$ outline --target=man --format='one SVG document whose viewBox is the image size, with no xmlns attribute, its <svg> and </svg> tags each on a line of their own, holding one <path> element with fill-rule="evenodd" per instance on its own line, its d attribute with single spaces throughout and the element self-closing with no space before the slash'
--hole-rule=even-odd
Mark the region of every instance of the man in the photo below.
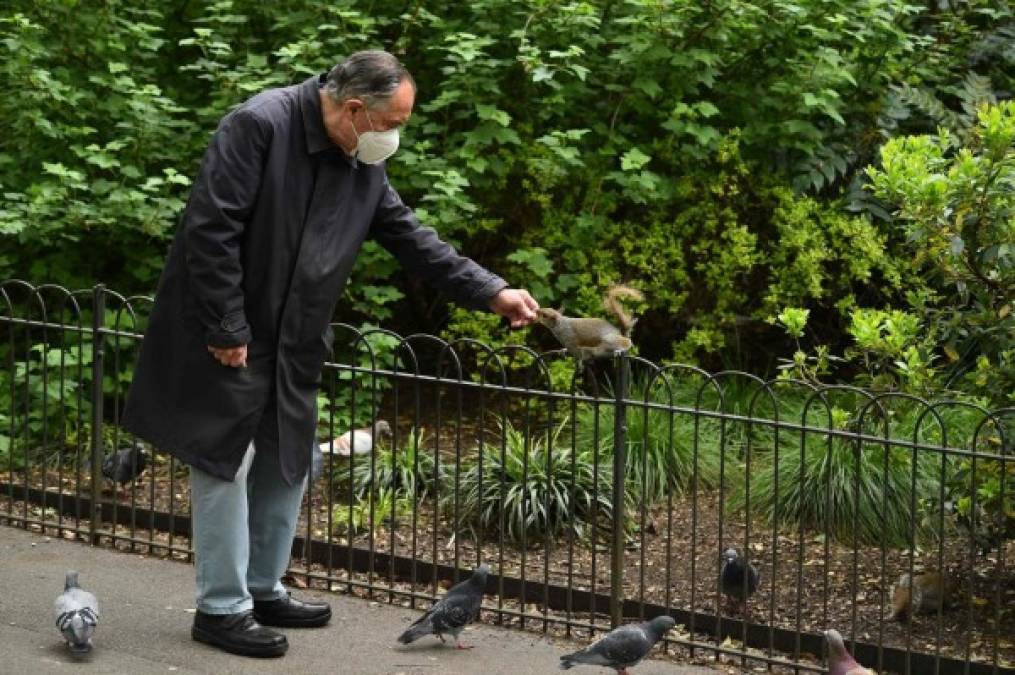
<svg viewBox="0 0 1015 675">
<path fill-rule="evenodd" d="M 190 465 L 198 605 L 191 637 L 231 652 L 254 656 L 281 656 L 288 648 L 285 636 L 266 627 L 321 627 L 331 618 L 329 605 L 293 600 L 279 581 L 286 568 L 315 438 L 316 396 L 322 368 L 332 340 L 329 321 L 363 240 L 370 235 L 395 255 L 401 264 L 467 306 L 496 311 L 517 327 L 532 323 L 538 305 L 525 290 L 509 289 L 502 279 L 462 256 L 419 223 L 388 182 L 382 161 L 397 149 L 398 128 L 409 120 L 415 96 L 415 82 L 394 56 L 380 50 L 356 53 L 324 75 L 294 86 L 262 92 L 224 117 L 210 142 L 161 278 L 123 416 L 124 427 Z"/>
</svg>

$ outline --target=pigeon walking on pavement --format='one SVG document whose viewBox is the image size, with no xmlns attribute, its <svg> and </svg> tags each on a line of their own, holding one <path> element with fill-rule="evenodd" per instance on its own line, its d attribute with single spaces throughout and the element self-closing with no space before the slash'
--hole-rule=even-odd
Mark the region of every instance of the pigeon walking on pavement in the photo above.
<svg viewBox="0 0 1015 675">
<path fill-rule="evenodd" d="M 453 587 L 421 617 L 414 622 L 398 639 L 401 644 L 408 644 L 427 635 L 436 635 L 445 643 L 444 635 L 451 635 L 455 640 L 455 646 L 459 649 L 469 649 L 473 647 L 460 643 L 459 636 L 464 627 L 475 619 L 479 613 L 490 568 L 487 564 L 482 564 L 473 571 L 471 576 Z"/>
<path fill-rule="evenodd" d="M 64 592 L 56 598 L 54 608 L 55 622 L 72 653 L 78 656 L 86 654 L 92 650 L 92 639 L 99 616 L 98 602 L 93 594 L 80 588 L 78 580 L 78 571 L 67 571 Z"/>
<path fill-rule="evenodd" d="M 590 665 L 614 668 L 619 675 L 628 675 L 627 669 L 636 665 L 650 652 L 653 647 L 676 623 L 671 616 L 659 616 L 647 622 L 619 626 L 585 649 L 561 657 L 560 669 L 566 670 L 578 665 Z"/>
<path fill-rule="evenodd" d="M 841 634 L 832 628 L 823 632 L 828 645 L 829 650 L 828 663 L 829 675 L 875 675 L 873 671 L 865 668 L 856 661 L 845 647 Z"/>
<path fill-rule="evenodd" d="M 105 457 L 102 463 L 101 471 L 105 478 L 119 485 L 121 491 L 125 485 L 137 479 L 149 464 L 149 459 L 141 443 L 135 441 L 132 445 L 123 448 Z"/>
<path fill-rule="evenodd" d="M 729 599 L 735 601 L 746 614 L 747 600 L 758 588 L 760 581 L 760 574 L 757 568 L 753 563 L 745 562 L 734 548 L 728 548 L 723 554 L 723 561 L 720 571 L 719 583 L 721 592 Z"/>
</svg>

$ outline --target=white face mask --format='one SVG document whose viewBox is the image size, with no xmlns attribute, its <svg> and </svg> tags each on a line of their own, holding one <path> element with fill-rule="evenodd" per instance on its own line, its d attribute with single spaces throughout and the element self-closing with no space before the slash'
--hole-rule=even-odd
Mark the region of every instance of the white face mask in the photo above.
<svg viewBox="0 0 1015 675">
<path fill-rule="evenodd" d="M 359 134 L 353 123 L 353 130 L 357 138 L 357 145 L 355 152 L 358 161 L 368 164 L 377 164 L 390 157 L 397 150 L 399 143 L 399 130 L 395 128 L 380 132 L 372 130 Z M 373 124 L 367 111 L 368 122 L 373 130 Z"/>
</svg>

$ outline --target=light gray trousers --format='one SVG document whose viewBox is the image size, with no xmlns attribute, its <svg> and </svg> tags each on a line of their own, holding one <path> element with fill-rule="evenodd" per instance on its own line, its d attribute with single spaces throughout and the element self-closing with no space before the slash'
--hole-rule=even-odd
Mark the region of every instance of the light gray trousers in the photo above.
<svg viewBox="0 0 1015 675">
<path fill-rule="evenodd" d="M 194 467 L 190 467 L 191 504 L 197 587 L 197 610 L 209 614 L 230 614 L 251 610 L 254 600 L 273 600 L 287 595 L 280 580 L 289 563 L 292 543 L 306 481 L 294 486 L 288 486 L 282 477 L 277 451 L 257 452 L 252 442 L 233 481 L 225 481 Z"/>
</svg>

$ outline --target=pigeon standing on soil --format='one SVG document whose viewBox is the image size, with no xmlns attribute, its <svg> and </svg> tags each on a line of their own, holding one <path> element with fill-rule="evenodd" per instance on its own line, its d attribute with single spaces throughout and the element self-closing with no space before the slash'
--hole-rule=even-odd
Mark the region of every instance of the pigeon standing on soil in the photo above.
<svg viewBox="0 0 1015 675">
<path fill-rule="evenodd" d="M 856 662 L 845 646 L 841 634 L 832 628 L 823 633 L 828 644 L 829 652 L 828 661 L 829 675 L 875 675 L 873 671 L 865 668 Z"/>
<path fill-rule="evenodd" d="M 660 616 L 644 623 L 623 625 L 611 631 L 590 646 L 572 654 L 561 656 L 560 669 L 566 670 L 578 665 L 587 665 L 604 666 L 615 669 L 619 675 L 627 675 L 627 669 L 636 665 L 649 653 L 652 648 L 675 624 L 675 620 L 669 616 Z"/>
<path fill-rule="evenodd" d="M 92 647 L 91 641 L 99 616 L 99 608 L 95 595 L 80 588 L 78 581 L 78 571 L 67 571 L 64 592 L 56 598 L 54 608 L 55 622 L 72 653 L 79 656 L 90 652 Z"/>
<path fill-rule="evenodd" d="M 389 423 L 382 419 L 376 421 L 372 426 L 350 430 L 335 438 L 333 442 L 321 443 L 319 447 L 321 453 L 328 453 L 346 457 L 353 455 L 360 455 L 369 454 L 373 448 L 374 440 L 389 437 L 393 434 Z"/>
<path fill-rule="evenodd" d="M 745 562 L 734 548 L 729 548 L 723 554 L 723 561 L 720 572 L 720 590 L 728 598 L 738 603 L 746 614 L 747 600 L 758 588 L 760 581 L 760 574 L 757 568 L 753 563 Z"/>
<path fill-rule="evenodd" d="M 421 617 L 412 624 L 397 640 L 403 644 L 408 644 L 426 635 L 436 635 L 445 643 L 444 635 L 449 633 L 455 640 L 455 646 L 459 649 L 470 649 L 471 647 L 460 643 L 459 636 L 464 627 L 475 619 L 480 609 L 490 568 L 487 564 L 482 564 L 473 571 L 471 576 L 453 587 Z"/>
<path fill-rule="evenodd" d="M 131 446 L 122 448 L 104 458 L 101 469 L 103 476 L 109 480 L 119 484 L 119 490 L 122 490 L 124 486 L 138 478 L 148 465 L 149 461 L 141 443 L 135 442 Z"/>
</svg>

